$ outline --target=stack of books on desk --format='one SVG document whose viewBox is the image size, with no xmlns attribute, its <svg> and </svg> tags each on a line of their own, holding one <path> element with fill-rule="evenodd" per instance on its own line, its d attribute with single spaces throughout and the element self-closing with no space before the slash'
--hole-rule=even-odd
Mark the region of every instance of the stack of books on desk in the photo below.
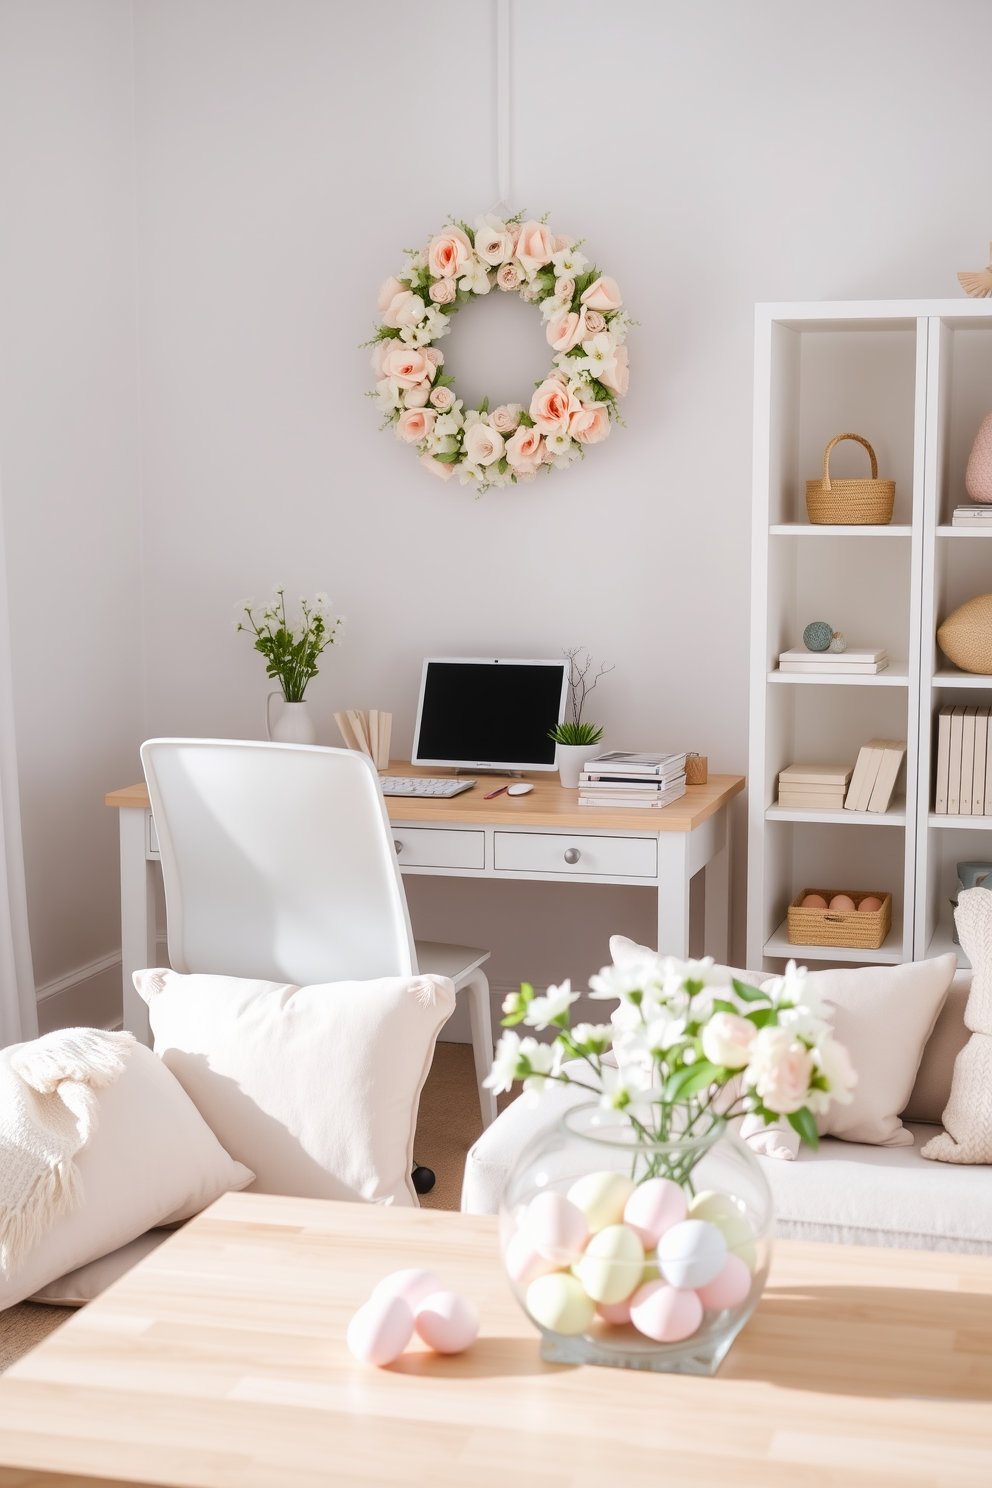
<svg viewBox="0 0 992 1488">
<path fill-rule="evenodd" d="M 779 777 L 778 806 L 797 809 L 839 810 L 843 808 L 848 786 L 854 767 L 841 766 L 793 764 L 781 771 Z"/>
<path fill-rule="evenodd" d="M 578 805 L 632 808 L 662 808 L 686 794 L 685 771 L 686 753 L 666 754 L 645 754 L 611 751 L 589 760 L 580 775 Z"/>
<path fill-rule="evenodd" d="M 952 515 L 952 527 L 977 528 L 992 530 L 992 504 L 965 504 L 955 508 Z"/>
<path fill-rule="evenodd" d="M 990 747 L 990 707 L 958 705 L 941 707 L 938 717 L 936 772 L 934 812 L 941 815 L 992 816 L 992 751 Z"/>
<path fill-rule="evenodd" d="M 890 663 L 885 648 L 849 648 L 843 653 L 809 651 L 804 647 L 796 647 L 780 654 L 779 669 L 781 673 L 815 675 L 842 675 L 873 674 L 885 670 Z"/>
</svg>

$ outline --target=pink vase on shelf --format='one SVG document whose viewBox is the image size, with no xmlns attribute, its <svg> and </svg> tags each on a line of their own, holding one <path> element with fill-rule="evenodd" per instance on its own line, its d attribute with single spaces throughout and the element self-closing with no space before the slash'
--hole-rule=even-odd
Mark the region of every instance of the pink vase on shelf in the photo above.
<svg viewBox="0 0 992 1488">
<path fill-rule="evenodd" d="M 970 455 L 966 471 L 965 483 L 968 496 L 975 502 L 992 503 L 992 411 L 982 421 Z"/>
</svg>

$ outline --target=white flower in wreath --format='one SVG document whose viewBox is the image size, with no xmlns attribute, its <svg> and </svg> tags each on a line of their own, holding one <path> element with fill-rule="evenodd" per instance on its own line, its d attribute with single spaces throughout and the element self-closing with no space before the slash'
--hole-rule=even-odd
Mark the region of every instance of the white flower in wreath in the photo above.
<svg viewBox="0 0 992 1488">
<path fill-rule="evenodd" d="M 464 440 L 465 458 L 473 464 L 485 467 L 493 464 L 503 457 L 505 445 L 502 435 L 487 424 L 479 421 L 467 429 Z"/>
<path fill-rule="evenodd" d="M 553 253 L 551 261 L 554 266 L 554 273 L 557 278 L 566 277 L 572 278 L 582 272 L 588 262 L 587 258 L 574 248 L 567 248 L 561 251 Z"/>
<path fill-rule="evenodd" d="M 617 367 L 616 356 L 616 344 L 610 332 L 602 332 L 591 338 L 582 342 L 582 348 L 585 353 L 585 358 L 579 360 L 579 365 L 590 372 L 592 376 L 602 381 L 602 372 L 606 372 L 608 376 L 615 376 Z"/>
<path fill-rule="evenodd" d="M 458 283 L 459 290 L 470 291 L 478 295 L 488 294 L 491 286 L 486 267 L 475 257 L 466 264 Z"/>
<path fill-rule="evenodd" d="M 407 390 L 404 399 L 404 405 L 408 408 L 418 408 L 426 406 L 431 396 L 430 384 L 423 383 L 414 388 Z"/>
<path fill-rule="evenodd" d="M 470 409 L 464 415 L 463 421 L 465 429 L 469 429 L 479 422 L 488 423 L 488 417 L 477 409 Z"/>
<path fill-rule="evenodd" d="M 379 381 L 376 386 L 376 393 L 379 402 L 384 411 L 400 409 L 404 406 L 404 393 L 395 380 L 390 378 L 386 378 Z"/>
<path fill-rule="evenodd" d="M 500 488 L 508 487 L 513 484 L 513 476 L 510 471 L 500 472 L 494 467 L 490 467 L 487 473 L 487 477 L 488 483 L 491 487 Z"/>
<path fill-rule="evenodd" d="M 626 338 L 627 330 L 633 323 L 625 310 L 620 310 L 609 318 L 607 323 L 609 331 L 613 336 L 618 345 L 623 344 Z"/>
<path fill-rule="evenodd" d="M 475 484 L 484 484 L 487 480 L 487 473 L 482 467 L 465 462 L 456 465 L 460 481 L 462 485 Z"/>
<path fill-rule="evenodd" d="M 432 337 L 425 325 L 407 326 L 400 331 L 400 341 L 409 346 L 418 347 L 428 344 Z"/>
<path fill-rule="evenodd" d="M 450 317 L 438 309 L 432 306 L 428 311 L 423 324 L 428 329 L 430 340 L 435 340 L 448 333 L 451 328 Z"/>
<path fill-rule="evenodd" d="M 493 214 L 486 214 L 475 219 L 475 252 L 486 265 L 497 267 L 507 262 L 513 256 L 513 235 L 502 220 Z"/>
<path fill-rule="evenodd" d="M 461 400 L 458 400 L 448 411 L 441 414 L 436 421 L 435 428 L 438 433 L 445 436 L 457 434 L 464 424 L 465 420 L 461 412 Z"/>
</svg>

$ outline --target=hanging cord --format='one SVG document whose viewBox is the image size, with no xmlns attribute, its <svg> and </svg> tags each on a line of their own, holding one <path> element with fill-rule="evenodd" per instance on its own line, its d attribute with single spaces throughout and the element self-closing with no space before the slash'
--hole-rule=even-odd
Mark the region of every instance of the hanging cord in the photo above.
<svg viewBox="0 0 992 1488">
<path fill-rule="evenodd" d="M 510 50 L 511 0 L 496 0 L 496 159 L 499 200 L 492 210 L 496 215 L 503 216 L 510 211 L 511 87 L 511 59 Z"/>
</svg>

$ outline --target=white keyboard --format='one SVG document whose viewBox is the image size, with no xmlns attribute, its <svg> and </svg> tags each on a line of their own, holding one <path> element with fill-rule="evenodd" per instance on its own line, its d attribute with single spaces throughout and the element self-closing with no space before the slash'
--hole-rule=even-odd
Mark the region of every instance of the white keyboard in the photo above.
<svg viewBox="0 0 992 1488">
<path fill-rule="evenodd" d="M 381 776 L 382 793 L 387 796 L 444 798 L 451 797 L 470 789 L 477 783 L 474 779 L 462 780 L 447 778 L 430 778 L 424 777 L 410 778 Z"/>
</svg>

